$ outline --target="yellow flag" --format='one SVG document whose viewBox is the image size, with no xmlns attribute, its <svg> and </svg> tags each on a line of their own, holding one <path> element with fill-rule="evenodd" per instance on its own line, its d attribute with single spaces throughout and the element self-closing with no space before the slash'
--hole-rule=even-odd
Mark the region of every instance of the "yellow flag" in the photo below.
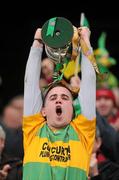
<svg viewBox="0 0 119 180">
<path fill-rule="evenodd" d="M 61 70 L 61 73 L 64 70 L 64 76 L 66 79 L 69 79 L 69 78 L 74 75 L 75 69 L 76 69 L 76 61 L 75 60 L 71 60 L 71 61 L 70 60 L 67 66 L 67 68 L 65 63 L 63 69 Z M 80 64 L 78 68 L 78 73 L 80 71 Z M 65 68 L 66 68 L 66 69 Z M 65 70 L 64 69 L 65 69 Z"/>
</svg>

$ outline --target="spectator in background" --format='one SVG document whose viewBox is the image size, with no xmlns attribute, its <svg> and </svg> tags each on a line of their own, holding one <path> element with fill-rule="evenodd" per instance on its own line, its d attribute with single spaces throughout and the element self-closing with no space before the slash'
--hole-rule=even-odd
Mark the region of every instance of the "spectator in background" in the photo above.
<svg viewBox="0 0 119 180">
<path fill-rule="evenodd" d="M 4 161 L 5 157 L 4 159 L 3 150 L 5 145 L 5 141 L 6 135 L 4 129 L 3 130 L 2 126 L 0 126 L 0 180 L 5 180 L 8 176 L 9 171 L 11 168 L 9 164 L 6 164 L 2 165 Z"/>
<path fill-rule="evenodd" d="M 48 58 L 44 58 L 42 61 L 41 66 L 41 77 L 45 79 L 47 83 L 48 84 L 52 82 L 53 80 L 54 69 L 55 65 L 52 60 L 47 57 Z"/>
<path fill-rule="evenodd" d="M 112 124 L 113 127 L 116 122 L 118 117 L 118 109 L 116 103 L 115 97 L 112 91 L 113 90 L 107 89 L 97 89 L 96 94 L 96 107 L 99 114 L 103 117 L 107 119 L 108 123 Z"/>
<path fill-rule="evenodd" d="M 2 126 L 0 126 L 0 162 L 1 164 L 2 154 L 5 144 L 5 140 L 6 136 L 4 129 L 3 130 Z"/>
<path fill-rule="evenodd" d="M 106 89 L 100 88 L 102 89 L 97 89 L 96 94 L 96 100 L 97 118 L 97 122 L 99 123 L 99 127 L 101 132 L 104 131 L 104 128 L 106 128 L 107 128 L 105 124 L 110 124 L 112 127 L 116 121 L 117 117 L 115 112 L 116 104 L 115 97 L 111 89 Z M 106 152 L 105 148 L 100 153 L 98 157 L 99 162 L 105 162 L 108 157 L 112 159 L 115 157 L 115 153 L 116 145 L 112 146 L 115 141 L 116 141 L 113 137 L 113 134 L 109 137 L 111 138 L 109 140 L 107 135 L 108 131 L 105 130 L 105 132 L 102 137 L 103 137 L 103 142 L 101 147 L 101 151 L 104 144 L 104 148 L 105 146 L 105 143 L 107 144 L 110 140 L 110 142 L 108 146 L 107 145 L 106 147 L 108 147 L 107 152 Z M 106 120 L 107 122 L 107 123 L 105 122 Z M 111 146 L 109 146 L 110 145 L 111 143 Z M 100 122 L 99 120 L 100 118 Z M 101 125 L 101 129 L 100 127 Z M 112 132 L 114 132 L 113 130 Z M 113 138 L 113 140 L 111 139 Z M 110 153 L 110 157 L 109 155 Z M 106 136 L 106 139 L 105 138 Z M 107 140 L 108 139 L 108 142 Z"/>
<path fill-rule="evenodd" d="M 2 115 L 3 120 L 2 120 L 4 125 L 8 127 L 9 128 L 14 128 L 12 129 L 19 128 L 21 125 L 21 116 L 19 111 L 15 108 L 9 104 L 9 105 L 6 106 L 3 111 L 3 117 Z"/>
<path fill-rule="evenodd" d="M 93 157 L 96 166 L 94 166 L 94 171 L 97 165 L 97 161 L 98 163 L 98 170 L 101 180 L 118 180 L 119 178 L 119 158 L 118 154 L 119 150 L 119 133 L 108 123 L 106 119 L 105 120 L 102 116 L 101 117 L 97 111 L 97 126 L 99 130 L 99 137 L 101 138 L 100 149 L 98 145 L 98 147 L 96 152 L 96 156 Z M 106 158 L 102 160 L 100 160 L 100 153 L 102 153 L 104 154 Z M 99 178 L 95 179 L 98 180 L 98 179 Z"/>
<path fill-rule="evenodd" d="M 42 59 L 41 65 L 41 69 L 40 84 L 40 88 L 42 92 L 46 86 L 47 88 L 47 85 L 53 81 L 53 77 L 55 65 L 51 59 L 47 57 L 47 58 Z"/>
<path fill-rule="evenodd" d="M 2 127 L 1 125 L 0 128 L 0 180 L 22 180 L 22 161 L 21 161 L 18 159 L 14 159 L 10 157 L 6 154 L 5 154 L 3 150 L 4 150 L 6 138 L 6 134 L 3 128 Z"/>
<path fill-rule="evenodd" d="M 93 151 L 90 164 L 90 180 L 119 180 L 119 160 L 118 156 L 119 148 L 119 133 L 112 127 L 97 113 L 97 124 L 95 141 L 93 149 Z M 107 157 L 104 162 L 99 162 L 99 157 L 100 149 L 104 152 Z"/>
<path fill-rule="evenodd" d="M 23 104 L 24 104 L 23 100 L 24 102 L 23 95 L 18 95 L 14 97 L 13 97 L 10 102 L 10 105 L 14 108 L 19 112 L 19 122 L 21 128 L 23 114 Z M 20 122 L 20 120 L 21 120 L 21 121 Z"/>
<path fill-rule="evenodd" d="M 9 155 L 10 157 L 14 158 L 18 158 L 22 160 L 23 156 L 23 141 L 22 128 L 22 124 L 23 106 L 23 96 L 21 95 L 19 95 L 10 100 L 8 104 L 7 104 L 3 110 L 3 112 L 1 124 L 3 127 L 6 133 L 6 139 L 5 144 L 4 153 Z"/>
<path fill-rule="evenodd" d="M 103 118 L 97 111 L 97 124 L 99 128 L 101 137 L 102 138 L 101 151 L 105 156 L 105 158 L 106 156 L 108 160 L 109 159 L 113 162 L 115 162 L 119 164 L 119 158 L 118 154 L 119 150 L 119 133 L 109 124 L 105 118 Z"/>
</svg>

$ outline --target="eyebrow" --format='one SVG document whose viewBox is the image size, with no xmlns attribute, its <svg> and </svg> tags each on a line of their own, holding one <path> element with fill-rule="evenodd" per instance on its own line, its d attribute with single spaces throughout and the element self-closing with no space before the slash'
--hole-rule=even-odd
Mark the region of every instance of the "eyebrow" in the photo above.
<svg viewBox="0 0 119 180">
<path fill-rule="evenodd" d="M 54 94 L 50 96 L 49 98 L 50 100 L 53 96 L 53 98 L 58 96 L 56 95 L 58 94 Z"/>
<path fill-rule="evenodd" d="M 58 94 L 54 94 L 50 96 L 49 98 L 50 100 L 53 96 L 53 98 L 58 96 L 56 95 Z M 65 94 L 61 94 L 61 97 L 64 97 L 69 98 L 69 96 Z"/>
<path fill-rule="evenodd" d="M 62 94 L 61 97 L 64 97 L 69 98 L 69 96 L 65 94 Z"/>
</svg>

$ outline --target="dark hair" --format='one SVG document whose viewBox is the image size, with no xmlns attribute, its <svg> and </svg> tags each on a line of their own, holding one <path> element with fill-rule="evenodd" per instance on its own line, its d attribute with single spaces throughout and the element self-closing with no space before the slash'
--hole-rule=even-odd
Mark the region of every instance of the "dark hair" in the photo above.
<svg viewBox="0 0 119 180">
<path fill-rule="evenodd" d="M 43 91 L 42 92 L 43 105 L 44 107 L 45 101 L 45 100 L 50 90 L 56 87 L 63 87 L 67 89 L 71 94 L 72 96 L 72 100 L 73 98 L 73 94 L 71 90 L 66 86 L 63 84 L 62 84 L 61 80 L 60 82 L 52 83 L 48 88 Z"/>
</svg>

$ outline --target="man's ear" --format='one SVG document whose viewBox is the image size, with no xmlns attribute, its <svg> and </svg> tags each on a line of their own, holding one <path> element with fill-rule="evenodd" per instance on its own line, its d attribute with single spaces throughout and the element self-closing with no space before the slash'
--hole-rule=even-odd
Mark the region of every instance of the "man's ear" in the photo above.
<svg viewBox="0 0 119 180">
<path fill-rule="evenodd" d="M 43 117 L 46 117 L 45 107 L 43 107 L 41 111 Z"/>
</svg>

